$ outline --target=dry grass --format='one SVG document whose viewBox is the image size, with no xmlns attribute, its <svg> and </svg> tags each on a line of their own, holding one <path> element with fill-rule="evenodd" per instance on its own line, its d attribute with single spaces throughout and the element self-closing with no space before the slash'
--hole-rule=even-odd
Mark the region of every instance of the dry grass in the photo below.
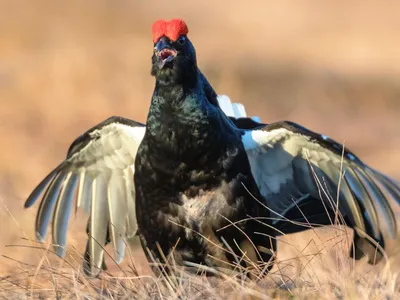
<svg viewBox="0 0 400 300">
<path fill-rule="evenodd" d="M 154 3 L 132 0 L 45 1 L 0 0 L 0 139 L 2 143 L 0 154 L 0 267 L 0 297 L 19 298 L 46 296 L 53 299 L 55 289 L 63 292 L 65 298 L 87 295 L 98 296 L 98 289 L 107 283 L 110 291 L 136 295 L 148 295 L 145 286 L 157 296 L 164 280 L 146 277 L 151 273 L 140 250 L 132 246 L 131 258 L 144 285 L 129 268 L 130 260 L 125 260 L 122 266 L 126 275 L 109 261 L 112 275 L 133 278 L 122 280 L 87 281 L 79 273 L 79 256 L 83 249 L 85 219 L 81 216 L 71 221 L 68 242 L 71 246 L 70 267 L 43 250 L 5 245 L 37 245 L 27 241 L 32 239 L 35 209 L 23 211 L 23 202 L 39 180 L 63 158 L 70 143 L 86 129 L 112 115 L 120 115 L 144 122 L 154 83 L 149 75 L 151 43 L 150 24 L 157 18 L 182 17 L 188 21 L 191 39 L 195 43 L 201 68 L 219 93 L 226 93 L 234 100 L 244 103 L 249 114 L 258 115 L 267 122 L 289 119 L 344 142 L 367 163 L 395 178 L 400 179 L 398 148 L 400 144 L 399 126 L 400 104 L 400 43 L 398 36 L 400 3 L 378 4 L 371 1 L 306 1 L 301 3 L 253 1 L 252 5 L 228 0 L 193 2 L 180 0 Z M 395 298 L 396 259 L 383 266 L 371 267 L 359 262 L 355 264 L 347 258 L 348 244 L 335 242 L 342 231 L 321 229 L 280 238 L 278 263 L 286 273 L 282 280 L 288 284 L 291 278 L 296 283 L 283 296 L 341 298 L 358 298 L 384 298 L 386 292 Z M 239 295 L 256 288 L 247 283 L 233 283 L 225 279 L 210 282 L 184 274 L 179 286 L 190 296 L 197 297 L 196 287 L 222 298 L 222 290 Z M 178 296 L 163 286 L 162 294 L 170 299 Z M 267 294 L 274 295 L 276 284 L 269 282 Z M 51 289 L 39 292 L 33 289 Z"/>
<path fill-rule="evenodd" d="M 323 228 L 310 229 L 314 236 L 302 249 L 288 237 L 278 238 L 286 249 L 293 249 L 296 254 L 292 257 L 278 260 L 271 272 L 263 279 L 260 275 L 264 265 L 260 265 L 258 270 L 249 271 L 259 280 L 250 280 L 245 274 L 248 270 L 239 268 L 235 271 L 219 271 L 203 267 L 199 267 L 196 275 L 187 272 L 170 263 L 175 270 L 176 275 L 156 277 L 152 274 L 138 270 L 135 256 L 129 251 L 122 266 L 117 266 L 109 255 L 112 251 L 107 250 L 108 271 L 102 272 L 98 279 L 87 279 L 81 271 L 81 252 L 71 246 L 64 260 L 55 256 L 50 244 L 41 244 L 24 238 L 20 244 L 6 246 L 40 257 L 39 263 L 35 264 L 19 261 L 4 255 L 3 259 L 13 262 L 14 269 L 4 276 L 0 277 L 0 297 L 11 299 L 23 299 L 27 298 L 40 299 L 187 299 L 341 299 L 396 299 L 400 297 L 398 259 L 385 257 L 384 261 L 375 266 L 369 265 L 365 260 L 356 262 L 348 256 L 353 234 L 342 225 L 335 225 L 330 234 Z M 206 277 L 201 274 L 205 270 L 214 273 L 216 277 Z"/>
</svg>

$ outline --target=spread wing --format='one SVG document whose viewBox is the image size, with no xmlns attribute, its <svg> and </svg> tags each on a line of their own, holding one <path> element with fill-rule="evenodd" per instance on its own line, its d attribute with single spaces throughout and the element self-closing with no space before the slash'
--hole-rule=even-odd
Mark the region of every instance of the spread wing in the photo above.
<svg viewBox="0 0 400 300">
<path fill-rule="evenodd" d="M 115 250 L 115 259 L 119 263 L 124 255 L 125 243 L 123 238 L 135 236 L 137 229 L 135 206 L 135 192 L 133 179 L 134 165 L 137 149 L 145 133 L 145 126 L 130 120 L 118 117 L 111 117 L 89 130 L 77 139 L 71 145 L 66 159 L 49 174 L 33 191 L 25 203 L 25 207 L 30 207 L 41 197 L 35 225 L 37 237 L 41 242 L 45 239 L 49 223 L 52 219 L 52 237 L 56 252 L 59 256 L 64 257 L 67 234 L 68 223 L 72 208 L 82 207 L 90 214 L 90 221 L 88 225 L 89 238 L 87 249 L 90 259 L 90 273 L 95 274 L 95 269 L 101 266 L 104 253 L 103 248 L 110 237 Z"/>
<path fill-rule="evenodd" d="M 103 264 L 104 246 L 111 241 L 114 249 L 115 260 L 119 263 L 124 256 L 125 244 L 124 239 L 134 236 L 137 232 L 135 204 L 135 191 L 133 178 L 136 153 L 145 132 L 145 125 L 131 120 L 119 117 L 111 117 L 87 131 L 72 143 L 65 160 L 50 173 L 33 191 L 25 203 L 26 208 L 32 206 L 40 197 L 41 199 L 36 219 L 35 228 L 38 240 L 44 241 L 51 221 L 52 221 L 52 236 L 55 252 L 62 258 L 65 254 L 69 218 L 73 207 L 82 207 L 89 214 L 88 231 L 89 237 L 86 248 L 84 266 L 85 271 L 88 275 L 96 276 Z M 243 126 L 254 128 L 261 125 L 247 118 L 244 109 L 239 116 Z M 222 109 L 225 113 L 230 113 L 232 104 L 228 97 L 229 103 L 225 103 Z M 235 121 L 235 114 L 230 118 Z M 221 97 L 216 97 L 219 102 Z"/>
<path fill-rule="evenodd" d="M 301 220 L 306 220 L 324 225 L 332 224 L 335 214 L 331 212 L 339 211 L 347 225 L 355 229 L 355 255 L 357 259 L 364 254 L 373 254 L 376 248 L 376 243 L 371 243 L 366 235 L 370 236 L 383 247 L 384 243 L 383 237 L 389 236 L 394 239 L 397 235 L 397 228 L 395 216 L 389 203 L 394 200 L 400 204 L 400 185 L 389 178 L 367 166 L 346 148 L 325 136 L 313 132 L 291 122 L 277 122 L 261 128 L 245 132 L 242 140 L 248 156 L 254 178 L 267 205 L 272 210 L 273 225 L 284 232 L 289 233 L 307 229 L 292 221 Z"/>
</svg>

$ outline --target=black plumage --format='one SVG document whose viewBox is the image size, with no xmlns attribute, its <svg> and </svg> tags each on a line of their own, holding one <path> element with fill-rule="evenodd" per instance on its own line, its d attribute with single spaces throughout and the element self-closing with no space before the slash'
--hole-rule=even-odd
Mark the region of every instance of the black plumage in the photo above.
<svg viewBox="0 0 400 300">
<path fill-rule="evenodd" d="M 244 264 L 246 255 L 251 256 L 251 260 L 269 262 L 275 249 L 274 231 L 268 224 L 269 211 L 252 199 L 261 197 L 251 172 L 249 162 L 241 140 L 242 132 L 207 99 L 197 67 L 195 50 L 189 39 L 183 36 L 184 42 L 178 43 L 163 37 L 157 42 L 153 59 L 152 75 L 157 79 L 146 124 L 146 133 L 138 149 L 135 166 L 136 207 L 139 232 L 143 246 L 149 258 L 165 263 L 164 256 L 173 255 L 173 260 L 178 266 L 188 262 L 207 265 L 213 267 L 230 267 L 240 261 Z M 174 59 L 159 69 L 159 60 L 163 59 L 159 53 L 166 49 L 176 51 Z M 261 232 L 272 237 L 270 239 L 254 233 Z M 229 253 L 229 249 L 224 244 L 224 239 L 234 253 Z M 260 218 L 241 221 L 252 216 Z M 244 248 L 254 253 L 244 254 Z M 246 246 L 252 243 L 256 249 Z M 163 48 L 159 49 L 161 43 Z"/>
</svg>

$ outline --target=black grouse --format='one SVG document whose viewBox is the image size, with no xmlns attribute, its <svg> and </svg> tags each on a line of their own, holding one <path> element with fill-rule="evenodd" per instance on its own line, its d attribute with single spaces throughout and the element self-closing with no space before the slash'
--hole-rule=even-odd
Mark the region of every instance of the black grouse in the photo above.
<svg viewBox="0 0 400 300">
<path fill-rule="evenodd" d="M 153 26 L 154 47 L 152 73 L 156 78 L 156 85 L 146 125 L 118 117 L 113 117 L 90 129 L 71 145 L 66 159 L 45 178 L 30 195 L 24 206 L 29 207 L 43 194 L 36 220 L 36 231 L 39 239 L 43 241 L 53 214 L 53 241 L 58 255 L 63 256 L 69 219 L 75 197 L 77 207 L 82 206 L 90 215 L 88 226 L 89 237 L 85 257 L 85 271 L 92 275 L 97 275 L 102 264 L 104 253 L 103 246 L 111 241 L 115 250 L 116 261 L 120 262 L 124 254 L 125 239 L 137 234 L 137 222 L 145 252 L 149 258 L 164 262 L 164 258 L 171 256 L 177 264 L 194 263 L 217 267 L 233 267 L 237 264 L 248 265 L 264 262 L 267 270 L 272 265 L 267 263 L 275 248 L 274 236 L 309 229 L 311 224 L 329 225 L 337 219 L 336 209 L 344 216 L 340 221 L 355 229 L 354 254 L 357 259 L 367 254 L 371 262 L 379 259 L 376 244 L 384 249 L 384 238 L 397 238 L 396 220 L 388 201 L 400 199 L 400 186 L 389 178 L 363 164 L 354 154 L 326 136 L 317 134 L 291 122 L 282 122 L 265 125 L 248 118 L 227 118 L 220 110 L 216 93 L 197 67 L 195 50 L 187 36 L 188 30 L 183 20 L 157 21 Z"/>
<path fill-rule="evenodd" d="M 185 23 L 180 20 L 173 20 L 169 22 L 159 21 L 153 25 L 153 40 L 155 47 L 152 63 L 152 74 L 156 79 L 155 87 L 146 124 L 146 132 L 137 152 L 135 163 L 136 213 L 142 245 L 149 260 L 167 263 L 163 258 L 174 254 L 169 264 L 183 265 L 187 263 L 201 264 L 212 267 L 231 267 L 238 261 L 244 261 L 243 256 L 245 250 L 252 261 L 269 262 L 275 249 L 274 230 L 270 229 L 270 212 L 252 198 L 262 199 L 252 174 L 249 162 L 241 139 L 243 134 L 207 98 L 202 87 L 202 79 L 198 72 L 195 49 L 186 35 L 188 31 Z M 250 216 L 259 218 L 242 221 Z M 267 235 L 256 235 L 257 231 Z"/>
</svg>

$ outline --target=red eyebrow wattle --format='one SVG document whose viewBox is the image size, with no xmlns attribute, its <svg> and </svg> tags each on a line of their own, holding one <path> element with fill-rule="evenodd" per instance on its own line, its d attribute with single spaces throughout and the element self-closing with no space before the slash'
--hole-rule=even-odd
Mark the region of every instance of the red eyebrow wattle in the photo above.
<svg viewBox="0 0 400 300">
<path fill-rule="evenodd" d="M 167 37 L 171 40 L 173 41 L 177 41 L 180 36 L 183 35 L 187 35 L 188 31 L 188 28 L 185 22 L 181 19 L 173 19 L 169 21 L 161 20 L 159 20 L 153 23 L 152 28 L 152 32 L 153 42 L 156 43 L 162 36 L 166 36 Z"/>
</svg>

